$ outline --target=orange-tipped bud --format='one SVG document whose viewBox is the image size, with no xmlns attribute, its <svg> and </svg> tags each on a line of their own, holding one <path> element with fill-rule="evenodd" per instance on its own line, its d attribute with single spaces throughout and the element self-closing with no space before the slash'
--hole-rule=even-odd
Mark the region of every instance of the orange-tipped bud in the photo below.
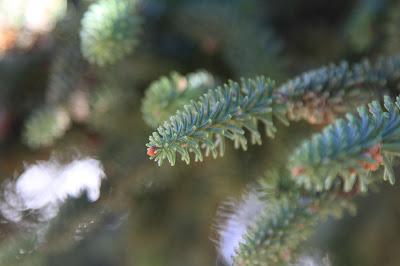
<svg viewBox="0 0 400 266">
<path fill-rule="evenodd" d="M 150 148 L 148 148 L 147 153 L 149 156 L 153 156 L 157 154 L 155 153 L 159 148 L 157 146 L 153 146 Z"/>
<path fill-rule="evenodd" d="M 352 168 L 350 168 L 350 174 L 352 175 L 356 174 L 356 170 Z"/>
<path fill-rule="evenodd" d="M 304 174 L 306 171 L 307 170 L 299 167 L 300 166 L 296 166 L 292 168 L 291 172 L 293 176 L 298 176 Z"/>
</svg>

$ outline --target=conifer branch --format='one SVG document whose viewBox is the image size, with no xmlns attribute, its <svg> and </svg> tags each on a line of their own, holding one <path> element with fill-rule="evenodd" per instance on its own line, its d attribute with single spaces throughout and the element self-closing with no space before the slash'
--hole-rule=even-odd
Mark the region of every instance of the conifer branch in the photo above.
<svg viewBox="0 0 400 266">
<path fill-rule="evenodd" d="M 288 81 L 279 86 L 277 90 L 283 95 L 282 99 L 288 107 L 288 118 L 291 120 L 298 120 L 303 119 L 313 124 L 321 124 L 326 125 L 332 123 L 335 117 L 344 114 L 349 111 L 349 104 L 353 104 L 354 100 L 361 102 L 359 98 L 367 98 L 359 104 L 370 102 L 371 95 L 367 90 L 372 89 L 381 95 L 388 89 L 398 89 L 400 85 L 400 56 L 395 56 L 391 57 L 380 57 L 375 64 L 371 64 L 367 59 L 350 67 L 347 62 L 343 62 L 339 65 L 332 64 L 318 69 L 307 72 Z M 353 91 L 356 95 L 348 103 L 345 98 Z"/>
<path fill-rule="evenodd" d="M 146 91 L 141 109 L 145 122 L 151 127 L 155 128 L 164 121 L 168 120 L 168 118 L 178 110 L 183 108 L 185 104 L 190 103 L 190 100 L 198 98 L 209 90 L 215 88 L 215 82 L 213 76 L 209 73 L 203 70 L 199 70 L 199 71 L 183 76 L 177 72 L 170 73 L 170 77 L 163 76 L 158 80 L 153 82 Z"/>
<path fill-rule="evenodd" d="M 337 120 L 335 124 L 325 128 L 322 134 L 315 134 L 311 141 L 306 141 L 295 152 L 290 161 L 291 175 L 284 179 L 280 174 L 272 173 L 268 180 L 261 179 L 260 185 L 258 206 L 263 202 L 263 210 L 246 218 L 242 217 L 237 221 L 237 216 L 226 215 L 227 219 L 226 225 L 218 227 L 229 231 L 220 230 L 219 233 L 223 240 L 227 238 L 226 234 L 239 231 L 227 227 L 245 225 L 246 234 L 239 238 L 230 236 L 229 238 L 237 240 L 235 254 L 231 254 L 235 265 L 255 265 L 286 264 L 292 261 L 297 252 L 300 243 L 312 234 L 313 228 L 318 221 L 329 216 L 340 217 L 345 209 L 353 212 L 354 208 L 349 200 L 361 192 L 366 191 L 367 185 L 371 183 L 370 177 L 371 171 L 377 170 L 380 165 L 384 165 L 385 169 L 383 178 L 394 184 L 394 172 L 392 168 L 394 157 L 400 154 L 400 96 L 394 102 L 386 95 L 384 101 L 385 112 L 377 101 L 370 103 L 368 109 L 364 107 L 358 108 L 360 118 L 347 113 L 347 122 L 343 119 Z M 241 204 L 240 208 L 252 208 L 251 203 Z M 234 225 L 246 219 L 251 221 L 240 225 Z M 236 213 L 247 213 L 243 210 L 236 210 Z"/>
<path fill-rule="evenodd" d="M 312 235 L 318 222 L 327 218 L 327 216 L 341 217 L 344 210 L 352 210 L 352 205 L 349 201 L 338 196 L 332 193 L 322 193 L 324 194 L 304 195 L 297 194 L 290 196 L 286 195 L 270 201 L 264 211 L 257 217 L 255 222 L 251 224 L 243 238 L 244 242 L 239 243 L 239 247 L 233 257 L 235 265 L 245 266 L 287 264 L 295 258 L 299 249 L 299 244 Z"/>
<path fill-rule="evenodd" d="M 52 145 L 54 141 L 64 135 L 64 134 L 68 129 L 71 125 L 71 121 L 67 111 L 63 107 L 59 106 L 45 106 L 44 108 L 38 109 L 31 115 L 25 123 L 23 138 L 25 143 L 30 147 L 34 149 L 38 148 L 41 146 L 48 146 Z"/>
<path fill-rule="evenodd" d="M 182 161 L 190 162 L 189 152 L 195 153 L 195 160 L 204 160 L 201 148 L 205 148 L 205 155 L 212 153 L 215 158 L 224 154 L 225 146 L 225 136 L 233 140 L 237 149 L 240 145 L 245 151 L 247 147 L 247 140 L 244 135 L 244 127 L 251 132 L 251 143 L 261 144 L 261 135 L 257 128 L 258 121 L 262 121 L 265 126 L 267 135 L 273 138 L 276 129 L 272 121 L 273 114 L 286 125 L 288 120 L 283 115 L 286 111 L 286 107 L 278 102 L 279 94 L 273 94 L 274 82 L 263 77 L 259 77 L 253 80 L 249 79 L 243 79 L 240 85 L 232 81 L 222 87 L 210 91 L 202 96 L 198 102 L 192 100 L 190 105 L 186 105 L 184 111 L 178 111 L 176 115 L 171 117 L 169 122 L 165 122 L 163 127 L 158 127 L 158 132 L 154 132 L 149 138 L 150 142 L 146 144 L 150 158 L 156 160 L 160 166 L 166 157 L 171 165 L 175 165 L 177 151 L 182 157 Z"/>
<path fill-rule="evenodd" d="M 342 195 L 340 187 L 337 186 L 330 191 L 325 191 L 321 193 L 299 190 L 294 183 L 293 189 L 277 194 L 273 197 L 264 198 L 265 187 L 260 187 L 257 194 L 253 192 L 245 193 L 241 203 L 236 205 L 233 213 L 219 213 L 221 223 L 216 227 L 220 236 L 219 249 L 228 263 L 230 256 L 233 260 L 229 264 L 236 265 L 277 265 L 286 264 L 294 260 L 298 252 L 300 244 L 312 234 L 316 225 L 321 220 L 325 220 L 329 215 L 339 219 L 345 210 L 353 211 L 354 205 Z M 270 175 L 260 180 L 267 183 L 282 180 L 282 175 L 270 181 Z M 238 242 L 228 244 L 229 239 Z M 242 232 L 242 226 L 245 226 L 245 232 Z M 269 185 L 267 190 L 271 189 Z M 257 196 L 258 200 L 253 198 Z"/>
<path fill-rule="evenodd" d="M 89 9 L 85 13 L 81 21 L 82 27 L 80 34 L 81 40 L 81 50 L 83 55 L 90 63 L 102 66 L 114 63 L 120 60 L 126 55 L 132 52 L 134 48 L 138 43 L 138 36 L 141 30 L 142 19 L 136 13 L 137 0 L 100 0 L 90 5 Z"/>
<path fill-rule="evenodd" d="M 393 157 L 400 155 L 400 116 L 399 114 L 400 102 L 399 96 L 394 104 L 389 96 L 385 96 L 384 101 L 386 112 L 383 111 L 381 105 L 375 101 L 369 104 L 369 110 L 363 106 L 358 109 L 360 118 L 347 113 L 347 122 L 342 119 L 337 120 L 334 125 L 329 126 L 324 129 L 322 134 L 315 134 L 310 141 L 304 142 L 294 153 L 292 157 L 290 166 L 294 177 L 295 182 L 309 190 L 314 189 L 318 191 L 325 189 L 329 189 L 338 175 L 342 179 L 345 193 L 350 191 L 358 180 L 362 191 L 367 190 L 367 186 L 370 181 L 370 172 L 378 169 L 379 165 L 383 165 L 385 169 L 384 175 L 384 179 L 393 184 L 395 180 L 392 167 Z"/>
<path fill-rule="evenodd" d="M 271 200 L 268 207 L 263 214 L 259 216 L 254 224 L 248 229 L 245 238 L 244 236 L 245 243 L 240 243 L 237 251 L 237 256 L 234 257 L 235 265 L 263 265 L 281 262 L 287 262 L 290 258 L 290 252 L 303 238 L 308 237 L 312 233 L 312 229 L 317 221 L 318 216 L 313 214 L 310 202 L 302 202 L 301 197 L 298 195 L 291 198 L 287 197 L 283 197 L 279 199 Z"/>
</svg>

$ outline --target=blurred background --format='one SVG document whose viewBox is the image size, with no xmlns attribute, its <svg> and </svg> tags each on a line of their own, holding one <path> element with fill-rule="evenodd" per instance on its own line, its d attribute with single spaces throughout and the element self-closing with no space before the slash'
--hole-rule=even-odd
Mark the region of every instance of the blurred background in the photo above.
<svg viewBox="0 0 400 266">
<path fill-rule="evenodd" d="M 112 4 L 99 5 L 104 1 L 78 0 L 0 0 L 0 265 L 218 265 L 218 255 L 211 239 L 215 238 L 213 227 L 218 206 L 230 197 L 239 198 L 245 188 L 268 170 L 283 164 L 291 150 L 312 132 L 319 129 L 303 123 L 293 123 L 290 129 L 280 125 L 275 140 L 263 138 L 263 146 L 250 146 L 247 152 L 236 150 L 228 141 L 224 157 L 187 165 L 179 160 L 173 168 L 166 163 L 160 167 L 145 154 L 148 137 L 155 129 L 145 123 L 143 113 L 153 108 L 152 103 L 142 106 L 146 90 L 152 82 L 176 70 L 183 75 L 203 69 L 212 73 L 214 84 L 222 84 L 228 80 L 265 75 L 279 84 L 305 71 L 334 62 L 357 62 L 366 57 L 373 59 L 382 54 L 391 55 L 400 53 L 400 0 L 236 0 L 232 1 L 190 0 L 145 0 L 135 3 L 134 11 L 122 14 L 121 18 L 138 18 L 125 23 L 133 28 L 130 35 L 117 37 L 127 43 L 112 43 L 99 54 L 113 63 L 105 64 L 88 56 L 87 40 L 103 30 L 112 32 L 110 21 L 101 21 L 102 8 L 113 8 Z M 354 200 L 358 207 L 357 216 L 347 214 L 340 220 L 328 220 L 320 225 L 312 239 L 304 244 L 305 252 L 327 254 L 334 265 L 400 265 L 400 187 L 381 183 L 372 188 L 369 193 Z"/>
</svg>

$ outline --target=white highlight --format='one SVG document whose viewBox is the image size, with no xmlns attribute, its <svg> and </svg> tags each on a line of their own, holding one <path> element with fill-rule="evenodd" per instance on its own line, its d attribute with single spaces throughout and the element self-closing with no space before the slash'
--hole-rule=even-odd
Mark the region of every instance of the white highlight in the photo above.
<svg viewBox="0 0 400 266">
<path fill-rule="evenodd" d="M 219 240 L 217 242 L 218 251 L 225 265 L 233 265 L 234 261 L 231 257 L 236 255 L 235 249 L 239 249 L 239 243 L 245 243 L 244 237 L 243 238 L 259 216 L 265 215 L 265 211 L 269 205 L 268 201 L 259 200 L 263 193 L 257 192 L 255 188 L 250 188 L 248 192 L 243 195 L 242 199 L 239 203 L 232 201 L 224 203 L 219 209 L 217 215 L 217 223 L 215 227 L 219 236 Z M 294 263 L 289 263 L 288 266 L 331 266 L 332 264 L 330 259 L 327 254 L 323 256 L 318 250 L 314 250 L 311 252 L 304 252 L 297 258 L 296 258 Z"/>
<path fill-rule="evenodd" d="M 319 251 L 312 251 L 314 252 L 300 254 L 300 256 L 294 264 L 290 264 L 290 266 L 331 266 L 332 264 L 327 254 L 323 256 L 321 254 Z"/>
<path fill-rule="evenodd" d="M 94 159 L 86 158 L 87 159 L 76 160 L 64 166 L 54 160 L 46 162 L 40 162 L 35 165 L 28 166 L 24 173 L 20 176 L 14 184 L 10 182 L 6 186 L 4 192 L 4 197 L 7 203 L 0 206 L 2 214 L 8 219 L 15 222 L 21 221 L 22 217 L 21 212 L 28 210 L 34 210 L 38 212 L 40 221 L 49 220 L 57 215 L 60 205 L 63 202 L 69 197 L 77 198 L 86 192 L 89 200 L 93 202 L 99 198 L 100 192 L 101 180 L 106 177 L 100 162 Z"/>
<path fill-rule="evenodd" d="M 25 26 L 31 30 L 38 32 L 46 32 L 51 31 L 54 27 L 56 23 L 57 18 L 61 17 L 65 14 L 67 6 L 67 1 L 63 0 L 30 0 L 26 2 L 25 11 Z"/>
<path fill-rule="evenodd" d="M 246 234 L 248 229 L 255 220 L 257 216 L 263 213 L 268 204 L 266 201 L 261 201 L 258 194 L 253 190 L 244 195 L 241 202 L 238 204 L 232 203 L 226 203 L 218 212 L 218 225 L 216 226 L 220 237 L 218 245 L 219 252 L 227 265 L 232 265 L 233 261 L 232 256 L 236 255 L 235 250 L 239 248 L 239 243 L 246 243 L 242 236 Z"/>
</svg>

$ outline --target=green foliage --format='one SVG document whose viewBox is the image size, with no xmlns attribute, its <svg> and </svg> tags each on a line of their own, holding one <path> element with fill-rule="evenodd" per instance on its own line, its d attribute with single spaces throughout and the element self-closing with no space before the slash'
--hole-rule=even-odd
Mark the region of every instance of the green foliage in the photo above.
<svg viewBox="0 0 400 266">
<path fill-rule="evenodd" d="M 259 181 L 259 197 L 266 205 L 264 211 L 248 219 L 255 221 L 250 225 L 240 224 L 247 227 L 247 233 L 243 236 L 244 242 L 239 241 L 233 265 L 264 265 L 287 264 L 293 260 L 301 242 L 312 234 L 313 228 L 318 221 L 329 216 L 341 217 L 344 209 L 354 212 L 354 208 L 349 199 L 366 190 L 372 181 L 371 172 L 377 170 L 380 165 L 384 165 L 383 179 L 393 184 L 395 180 L 392 166 L 395 158 L 400 152 L 400 98 L 394 103 L 388 95 L 384 97 L 385 112 L 377 101 L 370 103 L 368 109 L 362 106 L 358 108 L 360 119 L 347 112 L 347 122 L 343 119 L 338 119 L 336 123 L 325 128 L 322 134 L 315 134 L 310 141 L 306 141 L 294 152 L 289 161 L 290 174 L 287 179 L 276 171 L 268 174 L 269 178 L 264 178 Z M 398 57 L 392 58 L 381 58 L 374 67 L 370 67 L 367 61 L 348 72 L 347 64 L 342 64 L 341 68 L 331 67 L 329 72 L 322 68 L 319 72 L 308 73 L 283 85 L 279 89 L 285 96 L 290 95 L 300 98 L 307 92 L 334 92 L 341 91 L 343 96 L 355 87 L 368 88 L 377 84 L 383 87 L 396 88 L 399 81 L 398 68 Z M 221 236 L 228 233 L 221 231 Z"/>
<path fill-rule="evenodd" d="M 176 72 L 171 73 L 169 78 L 164 76 L 150 84 L 149 88 L 147 89 L 143 100 L 141 109 L 145 122 L 151 127 L 156 128 L 161 123 L 166 120 L 178 110 L 183 108 L 185 104 L 189 103 L 191 99 L 196 99 L 209 90 L 216 87 L 214 79 L 212 75 L 204 70 L 202 70 L 183 76 Z"/>
<path fill-rule="evenodd" d="M 3 245 L 0 250 L 0 261 L 1 265 L 18 266 L 37 266 L 44 265 L 44 258 L 40 256 L 39 252 L 35 250 L 35 237 L 29 233 L 24 236 L 22 235 L 8 241 L 7 244 Z"/>
<path fill-rule="evenodd" d="M 142 19 L 136 13 L 137 0 L 99 0 L 99 2 L 92 4 L 85 13 L 82 22 L 82 28 L 80 33 L 81 41 L 81 50 L 83 55 L 90 63 L 102 66 L 120 61 L 126 55 L 132 52 L 138 41 L 138 35 L 141 30 Z"/>
<path fill-rule="evenodd" d="M 240 243 L 237 251 L 237 256 L 234 257 L 235 265 L 267 265 L 280 262 L 287 262 L 290 258 L 290 250 L 297 246 L 299 242 L 310 235 L 313 227 L 319 217 L 313 214 L 310 206 L 310 202 L 303 201 L 299 195 L 291 198 L 287 197 L 282 197 L 278 199 L 271 200 L 268 207 L 265 209 L 264 213 L 259 215 L 255 223 L 250 226 L 244 239 L 246 243 Z"/>
<path fill-rule="evenodd" d="M 50 103 L 57 104 L 64 103 L 69 97 L 71 93 L 77 86 L 80 80 L 82 73 L 85 69 L 85 63 L 79 50 L 79 44 L 78 40 L 74 40 L 61 46 L 56 55 L 51 65 L 50 73 L 50 77 L 48 83 L 46 93 L 46 100 Z"/>
<path fill-rule="evenodd" d="M 400 100 L 398 96 L 395 104 L 387 95 L 385 98 L 385 107 L 387 112 L 383 111 L 379 103 L 375 101 L 369 104 L 369 112 L 364 106 L 358 109 L 360 118 L 347 113 L 347 122 L 342 119 L 337 120 L 334 125 L 329 126 L 324 129 L 322 134 L 315 134 L 311 141 L 307 141 L 302 144 L 300 148 L 295 151 L 291 159 L 291 166 L 295 182 L 306 187 L 308 190 L 315 189 L 319 191 L 330 188 L 338 175 L 343 179 L 345 193 L 350 191 L 358 180 L 363 191 L 365 191 L 369 182 L 370 171 L 375 171 L 382 164 L 385 168 L 384 179 L 393 184 L 395 180 L 392 167 L 393 160 L 392 155 L 398 155 L 400 150 L 400 118 L 399 114 Z"/>
<path fill-rule="evenodd" d="M 49 105 L 45 105 L 36 109 L 25 122 L 25 126 L 23 134 L 25 143 L 32 148 L 37 148 L 41 146 L 49 146 L 53 144 L 55 140 L 63 136 L 66 131 L 70 126 L 70 115 L 66 109 L 66 105 L 71 95 L 78 85 L 81 78 L 82 73 L 85 69 L 85 64 L 79 50 L 79 46 L 76 40 L 63 44 L 57 52 L 50 68 L 50 75 L 46 90 L 46 101 Z"/>
<path fill-rule="evenodd" d="M 371 47 L 376 38 L 376 35 L 374 31 L 374 25 L 376 22 L 379 14 L 384 6 L 382 3 L 384 1 L 374 0 L 358 0 L 352 10 L 345 24 L 344 31 L 344 37 L 347 41 L 351 49 L 358 53 L 362 52 L 366 50 Z"/>
<path fill-rule="evenodd" d="M 292 120 L 298 120 L 303 119 L 313 124 L 328 124 L 333 122 L 333 118 L 352 110 L 354 103 L 364 104 L 371 101 L 371 94 L 370 89 L 374 89 L 374 93 L 383 93 L 389 89 L 397 89 L 400 83 L 400 56 L 394 56 L 392 57 L 380 57 L 373 65 L 367 59 L 350 67 L 347 62 L 343 62 L 339 65 L 332 64 L 307 72 L 288 81 L 279 86 L 278 90 L 283 96 L 284 101 L 288 107 L 288 118 Z"/>
<path fill-rule="evenodd" d="M 115 84 L 110 83 L 101 84 L 94 92 L 90 94 L 90 113 L 89 117 L 88 122 L 92 127 L 103 131 L 109 129 L 108 126 L 115 122 L 115 117 L 118 112 L 124 104 L 126 99 L 130 97 L 125 93 Z"/>
<path fill-rule="evenodd" d="M 241 8 L 238 1 L 193 1 L 188 3 L 177 11 L 175 24 L 177 29 L 190 39 L 197 43 L 206 55 L 210 55 L 221 54 L 223 58 L 237 76 L 246 76 L 257 75 L 261 73 L 278 80 L 284 76 L 286 63 L 284 58 L 280 53 L 282 46 L 271 29 L 267 27 L 261 28 L 254 20 L 254 15 L 250 17 L 244 16 L 239 12 Z"/>
<path fill-rule="evenodd" d="M 240 145 L 245 151 L 247 147 L 247 140 L 244 135 L 243 127 L 251 131 L 251 142 L 261 144 L 261 135 L 257 128 L 257 122 L 262 121 L 265 126 L 265 131 L 269 137 L 273 137 L 276 129 L 272 121 L 273 114 L 284 123 L 288 123 L 283 114 L 286 110 L 285 106 L 279 103 L 279 95 L 273 94 L 274 82 L 263 77 L 259 77 L 253 80 L 247 80 L 243 79 L 241 85 L 232 81 L 217 89 L 210 91 L 202 96 L 198 102 L 192 100 L 190 105 L 186 105 L 184 111 L 178 111 L 176 115 L 170 118 L 171 122 L 167 122 L 149 137 L 150 142 L 146 144 L 150 158 L 156 160 L 160 166 L 165 158 L 174 166 L 177 150 L 182 156 L 182 161 L 190 162 L 189 151 L 196 154 L 195 160 L 203 161 L 203 155 L 200 149 L 206 147 L 206 157 L 211 152 L 215 159 L 218 155 L 217 147 L 221 156 L 225 153 L 225 136 L 233 140 L 237 149 Z"/>
<path fill-rule="evenodd" d="M 352 206 L 349 201 L 341 198 L 335 193 L 322 193 L 302 194 L 297 193 L 290 194 L 284 194 L 279 197 L 267 200 L 267 207 L 257 217 L 254 223 L 248 227 L 246 235 L 244 235 L 244 243 L 240 243 L 235 255 L 234 256 L 235 265 L 276 265 L 287 264 L 295 258 L 300 244 L 312 234 L 316 225 L 319 220 L 324 220 L 329 216 L 340 217 L 346 209 L 351 210 Z"/>
<path fill-rule="evenodd" d="M 395 54 L 400 53 L 400 2 L 396 2 L 390 10 L 389 17 L 389 21 L 387 22 L 386 31 L 386 36 L 387 40 L 385 43 L 385 50 L 390 54 Z"/>
<path fill-rule="evenodd" d="M 27 145 L 32 148 L 38 148 L 41 146 L 48 146 L 52 145 L 55 139 L 59 138 L 64 135 L 65 131 L 69 128 L 71 121 L 68 112 L 64 108 L 60 107 L 46 106 L 45 108 L 39 109 L 31 115 L 28 119 L 25 124 L 24 135 L 24 140 Z"/>
<path fill-rule="evenodd" d="M 211 66 L 213 73 L 227 78 L 263 74 L 278 80 L 287 77 L 286 58 L 298 69 L 303 69 L 329 57 L 333 60 L 344 55 L 348 58 L 377 54 L 381 47 L 393 53 L 398 51 L 398 4 L 394 1 L 360 0 L 328 6 L 343 6 L 340 14 L 315 0 L 306 5 L 299 1 L 180 1 L 145 1 L 139 4 L 137 0 L 85 0 L 69 2 L 69 10 L 75 12 L 58 25 L 55 31 L 34 35 L 1 28 L 0 61 L 0 141 L 6 143 L 5 163 L 12 165 L 19 142 L 13 138 L 22 130 L 24 141 L 33 148 L 51 145 L 67 131 L 72 120 L 80 124 L 57 145 L 57 150 L 71 144 L 80 150 L 101 158 L 109 178 L 99 201 L 91 212 L 87 210 L 84 198 L 75 203 L 85 205 L 81 210 L 66 208 L 39 232 L 44 241 L 24 244 L 26 238 L 4 243 L 0 255 L 0 264 L 21 264 L 38 265 L 53 264 L 60 258 L 75 258 L 74 253 L 84 254 L 86 264 L 102 261 L 106 264 L 130 265 L 133 261 L 143 265 L 156 264 L 171 265 L 196 263 L 210 266 L 209 245 L 206 252 L 195 245 L 185 245 L 196 238 L 186 233 L 203 234 L 207 229 L 197 230 L 197 225 L 209 223 L 210 208 L 226 194 L 233 194 L 239 183 L 248 181 L 263 164 L 274 167 L 286 163 L 286 147 L 305 132 L 296 132 L 306 124 L 279 136 L 280 151 L 256 149 L 248 156 L 236 153 L 208 167 L 151 168 L 143 153 L 138 153 L 145 137 L 143 118 L 148 125 L 158 129 L 149 137 L 148 153 L 160 166 L 166 158 L 174 166 L 178 155 L 189 164 L 193 153 L 197 161 L 208 155 L 221 156 L 225 153 L 225 137 L 232 139 L 236 148 L 247 149 L 247 142 L 261 144 L 261 123 L 270 138 L 276 135 L 275 117 L 286 125 L 289 120 L 305 120 L 312 124 L 324 125 L 334 123 L 295 150 L 284 167 L 269 173 L 259 181 L 252 200 L 230 205 L 234 220 L 229 225 L 238 226 L 240 235 L 223 240 L 238 249 L 222 259 L 234 257 L 235 265 L 292 264 L 303 241 L 311 235 L 317 222 L 329 216 L 340 217 L 346 208 L 352 210 L 351 198 L 368 189 L 374 180 L 373 172 L 383 165 L 383 179 L 393 184 L 395 180 L 394 160 L 400 153 L 400 98 L 395 102 L 386 96 L 384 108 L 377 102 L 358 109 L 360 116 L 352 115 L 357 108 L 385 95 L 399 95 L 400 81 L 400 56 L 382 57 L 372 64 L 367 60 L 351 65 L 345 62 L 309 71 L 276 87 L 268 78 L 243 79 L 241 83 L 230 82 L 217 88 L 213 76 L 204 70 L 184 75 L 175 72 L 148 83 L 173 69 L 189 70 L 195 67 Z M 393 14 L 390 18 L 386 39 L 379 30 L 378 12 L 388 9 L 388 2 L 393 2 Z M 127 56 L 136 48 L 142 25 L 141 16 L 146 19 L 145 44 L 135 51 L 137 56 Z M 4 235 L 13 234 L 19 224 L 3 223 Z M 285 56 L 280 55 L 282 44 L 277 37 L 280 31 L 287 42 Z M 178 250 L 165 249 L 175 235 L 179 238 Z M 120 235 L 122 245 L 132 251 L 126 256 L 116 241 L 115 235 Z M 21 23 L 32 10 L 25 9 L 16 16 Z M 141 224 L 154 225 L 158 230 L 136 230 Z M 135 213 L 135 219 L 126 221 L 126 209 Z M 35 210 L 23 209 L 28 218 L 36 216 Z M 105 235 L 112 235 L 113 249 L 105 240 Z M 4 192 L 3 198 L 11 209 L 11 198 Z M 41 158 L 52 149 L 41 149 L 38 154 Z M 84 62 L 84 58 L 92 64 L 108 68 L 91 67 Z M 139 114 L 139 96 L 145 94 Z M 5 26 L 15 18 L 5 16 Z M 193 181 L 178 178 L 193 175 Z M 103 216 L 110 208 L 116 214 Z M 9 42 L 17 48 L 9 53 Z M 90 252 L 96 253 L 94 260 L 88 259 Z M 36 231 L 28 222 L 27 231 Z M 218 228 L 222 239 L 227 233 Z M 81 21 L 80 43 L 78 43 L 79 27 Z M 20 121 L 27 122 L 20 130 Z M 340 31 L 343 41 L 336 37 Z M 31 56 L 41 59 L 25 60 Z M 315 20 L 323 22 L 315 27 Z M 80 18 L 90 4 L 89 10 Z"/>
</svg>

